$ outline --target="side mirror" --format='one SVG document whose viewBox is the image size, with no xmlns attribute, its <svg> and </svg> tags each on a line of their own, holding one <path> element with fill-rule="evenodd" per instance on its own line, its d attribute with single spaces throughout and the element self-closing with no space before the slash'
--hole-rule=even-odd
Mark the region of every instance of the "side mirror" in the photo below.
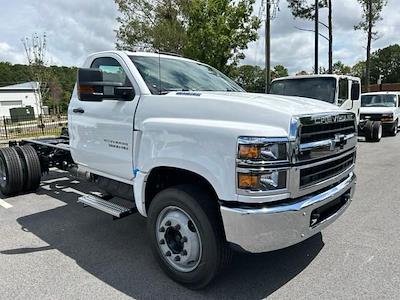
<svg viewBox="0 0 400 300">
<path fill-rule="evenodd" d="M 104 73 L 100 69 L 84 68 L 79 68 L 78 71 L 77 82 L 77 86 L 78 96 L 81 101 L 101 101 L 105 99 L 131 100 L 133 95 L 133 86 L 124 86 L 121 82 L 113 81 L 104 81 Z"/>
<path fill-rule="evenodd" d="M 353 83 L 351 89 L 351 100 L 354 101 L 359 100 L 360 96 L 360 84 L 358 83 Z"/>
</svg>

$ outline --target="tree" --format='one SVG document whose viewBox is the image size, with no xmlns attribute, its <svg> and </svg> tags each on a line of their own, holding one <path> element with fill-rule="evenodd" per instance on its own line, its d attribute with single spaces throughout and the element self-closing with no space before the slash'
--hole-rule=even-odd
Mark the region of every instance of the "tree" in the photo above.
<svg viewBox="0 0 400 300">
<path fill-rule="evenodd" d="M 392 45 L 376 51 L 371 54 L 370 76 L 371 82 L 376 83 L 382 75 L 382 83 L 396 83 L 400 82 L 400 45 L 396 44 L 397 45 Z"/>
<path fill-rule="evenodd" d="M 358 61 L 352 68 L 352 73 L 353 75 L 358 77 L 361 78 L 362 82 L 365 83 L 365 62 L 363 61 Z"/>
<path fill-rule="evenodd" d="M 371 54 L 371 49 L 372 41 L 378 39 L 378 32 L 374 30 L 376 23 L 382 19 L 381 14 L 383 7 L 387 5 L 387 0 L 358 0 L 358 1 L 362 7 L 363 13 L 363 20 L 353 28 L 356 30 L 360 30 L 364 31 L 367 35 L 366 61 L 366 70 L 365 75 L 367 90 L 370 91 L 370 66 L 371 62 L 370 58 Z"/>
<path fill-rule="evenodd" d="M 332 74 L 333 70 L 333 32 L 332 17 L 333 19 L 332 12 L 332 0 L 319 0 L 318 5 L 319 8 L 328 8 L 328 24 L 320 22 L 319 23 L 328 29 L 328 37 L 322 36 L 327 39 L 329 44 L 328 49 L 328 73 Z M 291 11 L 293 16 L 296 18 L 311 20 L 315 21 L 315 12 L 316 4 L 310 4 L 305 0 L 288 0 L 288 6 Z"/>
<path fill-rule="evenodd" d="M 240 0 L 236 1 L 228 0 L 158 0 L 115 0 L 122 15 L 118 19 L 120 26 L 117 32 L 117 49 L 131 49 L 137 46 L 143 46 L 158 50 L 180 54 L 209 64 L 224 72 L 229 73 L 239 60 L 244 58 L 243 50 L 247 48 L 248 43 L 257 39 L 257 31 L 261 24 L 259 18 L 252 16 L 254 0 Z"/>
<path fill-rule="evenodd" d="M 53 107 L 53 113 L 57 114 L 58 115 L 60 114 L 60 110 L 59 105 L 61 101 L 63 92 L 60 84 L 57 78 L 55 77 L 54 79 L 53 77 L 49 83 L 50 97 L 49 97 L 52 103 Z"/>
<path fill-rule="evenodd" d="M 311 74 L 306 71 L 303 70 L 301 71 L 297 73 L 296 72 L 296 76 L 309 75 Z"/>
<path fill-rule="evenodd" d="M 237 1 L 223 0 L 215 0 L 211 1 L 203 0 L 193 0 L 189 6 L 187 11 L 188 21 L 187 35 L 188 37 L 187 42 L 183 50 L 183 54 L 188 57 L 207 63 L 228 74 L 233 66 L 237 65 L 238 61 L 245 57 L 243 50 L 247 48 L 248 43 L 257 39 L 257 30 L 261 25 L 260 21 L 257 17 L 252 16 L 254 0 L 241 0 Z M 230 66 L 226 66 L 228 62 L 232 62 Z"/>
<path fill-rule="evenodd" d="M 66 111 L 70 100 L 73 88 L 75 84 L 76 80 L 77 69 L 75 67 L 55 66 L 45 67 L 49 69 L 48 71 L 52 76 L 49 85 L 51 91 L 51 80 L 56 80 L 60 85 L 62 91 L 59 103 L 57 103 L 60 114 L 61 113 Z M 30 66 L 17 64 L 14 65 L 10 63 L 6 62 L 0 62 L 0 86 L 5 86 L 20 83 L 26 82 L 32 80 L 30 73 Z M 44 104 L 51 106 L 53 103 L 51 97 L 51 93 L 50 91 L 49 96 L 44 100 Z"/>
<path fill-rule="evenodd" d="M 248 65 L 244 65 L 237 67 L 233 73 L 234 73 L 233 79 L 242 87 L 248 92 L 262 93 L 265 92 L 265 84 L 264 69 L 258 66 Z"/>
<path fill-rule="evenodd" d="M 340 75 L 347 75 L 352 73 L 352 68 L 349 66 L 345 65 L 340 61 L 338 61 L 333 64 L 333 69 L 332 67 L 333 74 Z"/>
<path fill-rule="evenodd" d="M 131 50 L 136 47 L 150 47 L 165 52 L 180 53 L 185 42 L 186 34 L 184 26 L 185 24 L 185 17 L 182 13 L 183 8 L 186 4 L 186 0 L 166 0 L 162 1 L 152 0 L 115 0 L 121 15 L 117 20 L 120 24 L 120 28 L 116 31 L 117 35 L 117 49 L 126 50 Z"/>
<path fill-rule="evenodd" d="M 288 76 L 288 70 L 282 65 L 276 65 L 272 71 L 272 79 L 281 78 L 279 77 L 284 77 Z"/>
<path fill-rule="evenodd" d="M 22 39 L 22 41 L 26 56 L 29 68 L 28 68 L 30 80 L 37 82 L 39 86 L 37 103 L 39 112 L 41 115 L 43 112 L 43 103 L 47 98 L 49 92 L 49 88 L 48 84 L 51 76 L 50 70 L 47 66 L 49 62 L 47 55 L 47 38 L 45 32 L 41 37 L 36 33 L 30 38 L 26 37 Z"/>
<path fill-rule="evenodd" d="M 249 65 L 241 65 L 241 66 L 234 68 L 231 73 L 231 77 L 242 87 L 248 92 L 261 93 L 265 93 L 265 70 L 259 66 Z M 271 71 L 272 79 L 288 76 L 288 70 L 282 65 L 276 65 Z"/>
</svg>

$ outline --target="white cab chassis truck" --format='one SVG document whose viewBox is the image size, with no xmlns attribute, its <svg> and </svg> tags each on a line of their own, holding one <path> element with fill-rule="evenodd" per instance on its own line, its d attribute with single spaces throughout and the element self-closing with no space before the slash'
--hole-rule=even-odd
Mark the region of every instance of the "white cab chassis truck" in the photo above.
<svg viewBox="0 0 400 300">
<path fill-rule="evenodd" d="M 10 147 L 0 150 L 0 190 L 5 195 L 33 191 L 39 187 L 41 174 L 54 167 L 69 171 L 77 176 L 94 182 L 105 192 L 103 196 L 88 194 L 80 197 L 77 201 L 119 218 L 138 212 L 148 219 L 147 228 L 154 254 L 161 267 L 171 278 L 193 289 L 205 287 L 229 261 L 232 248 L 257 253 L 284 248 L 303 241 L 319 232 L 338 218 L 350 204 L 354 191 L 356 179 L 354 172 L 356 153 L 356 115 L 327 103 L 309 99 L 247 93 L 220 72 L 202 63 L 174 56 L 150 53 L 110 51 L 90 55 L 78 73 L 78 78 L 69 107 L 68 133 L 54 139 L 27 140 L 10 143 Z M 122 205 L 120 199 L 128 200 Z"/>
<path fill-rule="evenodd" d="M 342 109 L 354 112 L 359 120 L 360 108 L 361 82 L 360 78 L 346 75 L 322 74 L 318 75 L 311 75 L 291 76 L 279 78 L 272 81 L 270 91 L 271 94 L 291 96 L 304 97 L 320 100 L 336 105 Z"/>
<path fill-rule="evenodd" d="M 365 136 L 366 141 L 379 142 L 384 132 L 392 136 L 397 136 L 398 131 L 400 112 L 400 92 L 389 92 L 375 92 L 362 94 L 361 99 L 360 120 L 358 128 L 359 135 Z"/>
</svg>

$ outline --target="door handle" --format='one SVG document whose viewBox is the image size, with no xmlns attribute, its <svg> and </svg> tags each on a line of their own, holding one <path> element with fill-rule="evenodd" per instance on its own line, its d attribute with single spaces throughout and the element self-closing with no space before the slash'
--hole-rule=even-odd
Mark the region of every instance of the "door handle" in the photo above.
<svg viewBox="0 0 400 300">
<path fill-rule="evenodd" d="M 84 113 L 84 109 L 80 108 L 74 108 L 73 111 L 73 113 L 82 113 L 80 114 Z"/>
</svg>

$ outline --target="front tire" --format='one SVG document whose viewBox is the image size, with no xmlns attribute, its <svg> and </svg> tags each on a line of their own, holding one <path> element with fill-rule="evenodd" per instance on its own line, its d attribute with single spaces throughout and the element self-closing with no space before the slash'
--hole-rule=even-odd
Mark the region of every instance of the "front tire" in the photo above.
<svg viewBox="0 0 400 300">
<path fill-rule="evenodd" d="M 375 121 L 372 128 L 372 141 L 375 142 L 379 142 L 381 139 L 383 134 L 383 130 L 382 123 L 379 121 Z"/>
<path fill-rule="evenodd" d="M 398 121 L 397 119 L 393 125 L 393 128 L 391 130 L 389 134 L 392 136 L 396 136 L 398 132 Z"/>
<path fill-rule="evenodd" d="M 193 185 L 183 185 L 163 190 L 157 194 L 151 203 L 148 213 L 148 231 L 153 252 L 163 271 L 174 280 L 192 289 L 199 289 L 207 286 L 223 267 L 229 262 L 230 250 L 226 242 L 216 200 L 211 194 Z"/>
<path fill-rule="evenodd" d="M 383 131 L 382 124 L 380 121 L 375 121 L 371 122 L 368 122 L 365 127 L 365 137 L 367 142 L 378 142 L 381 140 Z"/>
</svg>

